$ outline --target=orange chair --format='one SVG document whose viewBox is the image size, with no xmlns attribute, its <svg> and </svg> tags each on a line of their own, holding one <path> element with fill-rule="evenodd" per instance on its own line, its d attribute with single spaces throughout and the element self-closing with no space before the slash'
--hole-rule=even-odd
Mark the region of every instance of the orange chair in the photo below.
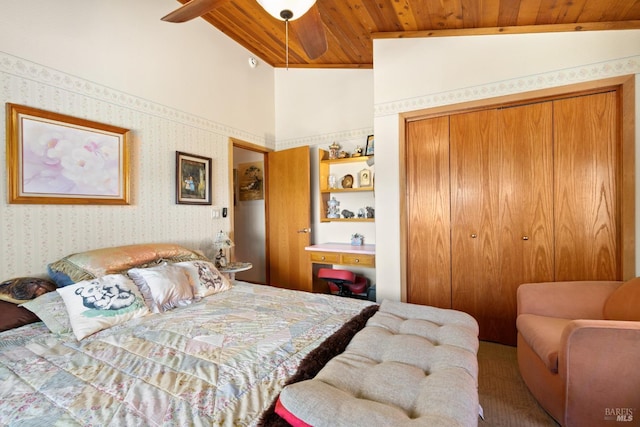
<svg viewBox="0 0 640 427">
<path fill-rule="evenodd" d="M 327 281 L 331 293 L 336 295 L 348 297 L 367 298 L 368 281 L 365 277 L 359 276 L 352 272 L 347 270 L 334 269 L 328 268 L 320 268 L 318 271 L 318 276 L 319 278 Z"/>
</svg>

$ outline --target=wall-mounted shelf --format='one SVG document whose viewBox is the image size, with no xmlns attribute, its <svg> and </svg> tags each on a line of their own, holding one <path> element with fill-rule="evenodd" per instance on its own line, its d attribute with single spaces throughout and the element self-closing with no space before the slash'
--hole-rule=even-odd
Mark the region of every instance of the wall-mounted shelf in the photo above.
<svg viewBox="0 0 640 427">
<path fill-rule="evenodd" d="M 359 175 L 361 171 L 368 168 L 367 161 L 374 156 L 364 156 L 333 159 L 329 159 L 329 152 L 325 150 L 319 149 L 319 190 L 321 202 L 320 207 L 320 222 L 338 221 L 349 222 L 374 222 L 375 218 L 358 218 L 357 216 L 352 218 L 327 218 L 327 214 L 329 206 L 328 201 L 337 194 L 344 196 L 344 198 L 337 199 L 341 202 L 340 211 L 347 209 L 357 214 L 358 209 L 368 206 L 373 207 L 374 182 L 373 176 L 369 176 L 371 185 L 365 186 L 360 186 Z M 341 188 L 341 180 L 347 174 L 351 175 L 356 188 Z M 333 174 L 337 178 L 337 188 L 330 188 L 329 182 L 329 178 Z M 353 203 L 364 202 L 367 205 L 350 205 L 349 202 Z M 356 197 L 357 194 L 361 196 Z"/>
</svg>

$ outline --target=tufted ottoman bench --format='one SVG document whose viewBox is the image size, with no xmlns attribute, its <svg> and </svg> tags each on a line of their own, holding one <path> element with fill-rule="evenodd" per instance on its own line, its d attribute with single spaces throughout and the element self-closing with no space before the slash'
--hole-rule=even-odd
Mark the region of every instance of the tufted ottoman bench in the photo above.
<svg viewBox="0 0 640 427">
<path fill-rule="evenodd" d="M 477 361 L 478 339 L 478 324 L 472 317 L 462 312 L 384 300 L 379 310 L 353 338 L 343 353 L 330 360 L 315 378 L 285 386 L 276 405 L 276 412 L 293 426 L 395 426 L 477 426 L 479 405 L 477 385 L 478 365 Z"/>
</svg>

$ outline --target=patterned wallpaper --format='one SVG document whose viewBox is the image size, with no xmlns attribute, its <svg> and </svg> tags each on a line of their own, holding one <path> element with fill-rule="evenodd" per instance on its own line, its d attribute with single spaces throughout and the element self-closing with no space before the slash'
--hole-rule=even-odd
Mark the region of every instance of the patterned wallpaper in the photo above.
<svg viewBox="0 0 640 427">
<path fill-rule="evenodd" d="M 0 100 L 34 107 L 131 129 L 131 204 L 126 206 L 24 205 L 7 203 L 7 174 L 4 166 L 0 191 L 0 280 L 26 275 L 44 275 L 47 264 L 70 253 L 91 249 L 126 244 L 156 242 L 172 242 L 208 252 L 216 230 L 230 228 L 229 219 L 213 219 L 211 207 L 175 204 L 175 152 L 180 151 L 212 158 L 213 205 L 228 206 L 230 198 L 228 186 L 228 138 L 233 137 L 261 145 L 274 145 L 258 136 L 173 109 L 0 52 Z M 6 165 L 5 132 L 2 132 L 0 163 Z M 3 130 L 5 117 L 2 113 Z"/>
</svg>

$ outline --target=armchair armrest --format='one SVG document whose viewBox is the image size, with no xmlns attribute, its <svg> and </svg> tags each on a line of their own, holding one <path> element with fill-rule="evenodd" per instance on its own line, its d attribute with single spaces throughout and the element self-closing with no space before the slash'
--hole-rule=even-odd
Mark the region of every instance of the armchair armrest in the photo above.
<svg viewBox="0 0 640 427">
<path fill-rule="evenodd" d="M 517 288 L 517 315 L 524 313 L 568 319 L 602 319 L 604 303 L 611 293 L 625 282 L 619 281 L 568 281 L 564 282 L 549 282 L 522 284 Z"/>
<path fill-rule="evenodd" d="M 640 353 L 640 322 L 626 321 L 591 320 L 576 320 L 570 322 L 563 332 L 558 358 L 558 372 L 564 379 L 567 398 L 563 425 L 603 425 L 605 420 L 620 421 L 618 415 L 627 416 L 626 421 L 630 421 L 629 415 L 635 421 L 640 414 L 633 412 L 640 408 L 640 371 L 637 367 Z"/>
</svg>

